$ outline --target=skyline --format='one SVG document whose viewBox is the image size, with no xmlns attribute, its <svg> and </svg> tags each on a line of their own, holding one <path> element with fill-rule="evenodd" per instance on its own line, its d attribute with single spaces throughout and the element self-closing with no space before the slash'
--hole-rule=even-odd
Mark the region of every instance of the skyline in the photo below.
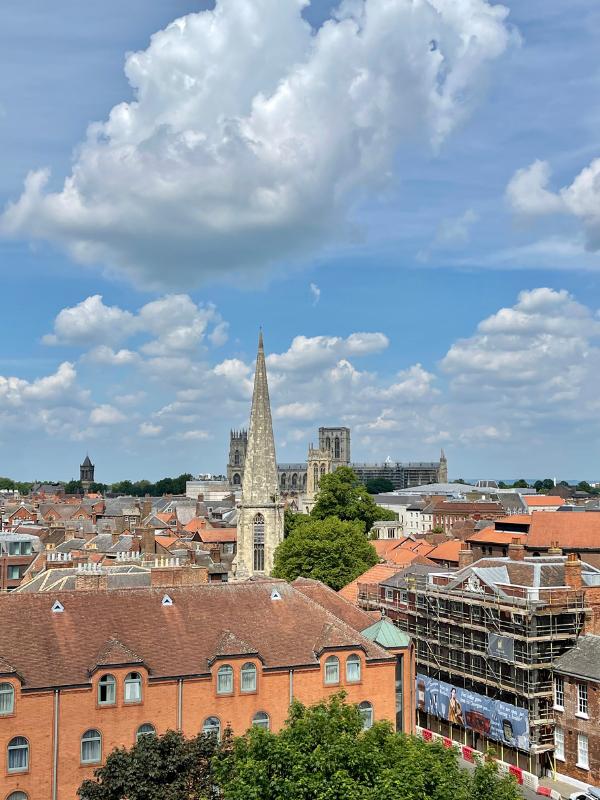
<svg viewBox="0 0 600 800">
<path fill-rule="evenodd" d="M 0 10 L 0 62 L 15 79 L 0 81 L 0 143 L 4 157 L 0 180 L 0 252 L 5 292 L 0 371 L 0 473 L 17 479 L 73 477 L 87 449 L 105 482 L 225 469 L 229 429 L 247 425 L 256 334 L 264 326 L 278 460 L 301 461 L 319 425 L 342 424 L 352 428 L 354 460 L 433 460 L 445 448 L 452 476 L 540 475 L 599 477 L 593 443 L 598 436 L 600 205 L 597 184 L 598 62 L 593 48 L 600 30 L 600 11 L 586 2 L 505 3 L 508 14 L 481 0 L 464 0 L 432 21 L 425 4 L 412 13 L 410 34 L 405 33 L 406 5 L 367 0 L 330 17 L 332 3 L 311 3 L 300 20 L 298 1 L 259 0 L 256 14 L 244 0 L 221 0 L 212 20 L 223 36 L 221 48 L 207 36 L 201 12 L 174 26 L 172 20 L 206 8 L 207 3 L 160 0 L 149 10 L 138 0 L 123 8 L 112 0 L 100 11 L 63 0 L 51 11 L 14 0 Z M 287 161 L 280 114 L 293 121 L 295 155 Z M 278 155 L 272 161 L 249 160 L 249 139 Z M 143 174 L 112 169 L 126 150 Z M 457 43 L 477 31 L 478 43 L 463 53 Z M 322 95 L 318 75 L 337 91 Z M 159 189 L 166 184 L 173 190 L 166 206 Z M 339 45 L 349 54 L 343 66 L 335 56 Z M 217 66 L 203 84 L 208 58 Z M 373 86 L 392 91 L 385 102 Z"/>
</svg>

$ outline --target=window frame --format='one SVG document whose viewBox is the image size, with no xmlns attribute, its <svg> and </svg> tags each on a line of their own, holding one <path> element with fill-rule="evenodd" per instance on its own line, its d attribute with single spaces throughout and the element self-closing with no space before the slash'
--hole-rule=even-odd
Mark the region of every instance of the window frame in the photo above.
<svg viewBox="0 0 600 800">
<path fill-rule="evenodd" d="M 330 655 L 325 659 L 323 667 L 324 667 L 324 684 L 330 686 L 335 685 L 339 685 L 340 681 L 340 659 L 334 655 Z M 333 666 L 334 664 L 336 668 L 337 677 L 335 680 L 328 678 L 328 666 Z"/>
<path fill-rule="evenodd" d="M 257 711 L 252 718 L 252 726 L 260 729 L 268 731 L 270 730 L 270 717 L 268 713 L 263 711 Z"/>
<path fill-rule="evenodd" d="M 554 709 L 564 711 L 564 678 L 560 675 L 555 675 L 553 681 L 553 705 Z"/>
<path fill-rule="evenodd" d="M 581 769 L 589 770 L 589 740 L 587 734 L 578 733 L 577 738 L 577 762 L 576 766 Z M 585 750 L 585 761 L 581 760 L 582 750 Z M 585 748 L 580 747 L 585 741 Z"/>
<path fill-rule="evenodd" d="M 5 800 L 29 800 L 27 793 L 19 789 L 18 789 L 11 792 Z"/>
<path fill-rule="evenodd" d="M 217 741 L 221 742 L 221 734 L 222 728 L 220 718 L 214 715 L 211 715 L 203 720 L 202 731 L 203 734 L 212 734 L 216 732 L 217 737 Z M 211 722 L 216 720 L 217 726 L 210 727 L 207 731 L 207 723 Z"/>
<path fill-rule="evenodd" d="M 143 679 L 141 673 L 137 671 L 132 671 L 125 676 L 123 687 L 123 693 L 124 703 L 129 705 L 134 704 L 139 704 L 143 702 Z M 127 694 L 128 687 L 132 686 L 137 685 L 139 689 L 139 697 L 132 699 L 128 699 Z M 133 678 L 130 676 L 137 676 L 137 678 Z"/>
<path fill-rule="evenodd" d="M 30 746 L 29 741 L 25 736 L 18 735 L 11 738 L 7 744 L 6 755 L 6 769 L 8 774 L 14 774 L 25 773 L 29 771 L 30 761 Z M 24 750 L 26 754 L 24 767 L 11 767 L 10 764 L 11 752 L 21 751 Z M 26 744 L 20 744 L 21 739 Z M 19 742 L 19 744 L 14 743 Z"/>
<path fill-rule="evenodd" d="M 111 673 L 103 673 L 98 680 L 97 689 L 97 702 L 98 706 L 106 707 L 107 706 L 115 706 L 117 702 L 117 682 L 115 676 Z M 102 689 L 106 689 L 108 698 L 108 688 L 112 686 L 112 692 L 113 696 L 112 700 L 108 699 L 104 700 L 101 699 L 101 695 Z"/>
<path fill-rule="evenodd" d="M 242 665 L 240 672 L 240 692 L 245 694 L 252 693 L 256 693 L 258 689 L 258 671 L 256 665 L 252 662 L 247 662 Z M 244 688 L 244 677 L 251 673 L 253 674 L 253 684 L 252 688 Z"/>
<path fill-rule="evenodd" d="M 7 681 L 2 681 L 0 684 L 0 696 L 5 695 L 10 696 L 11 700 L 9 702 L 10 706 L 9 710 L 5 711 L 0 707 L 0 717 L 6 717 L 14 715 L 15 711 L 16 699 L 16 695 L 15 688 L 13 684 Z M 2 687 L 8 687 L 8 690 L 7 690 Z"/>
<path fill-rule="evenodd" d="M 561 761 L 565 761 L 565 742 L 564 731 L 560 726 L 555 726 L 554 733 L 554 758 Z"/>
<path fill-rule="evenodd" d="M 152 723 L 147 722 L 143 723 L 137 728 L 135 738 L 136 744 L 143 736 L 157 735 L 156 728 Z M 140 730 L 145 727 L 151 727 L 152 731 L 148 730 L 144 731 Z"/>
<path fill-rule="evenodd" d="M 575 716 L 586 719 L 589 719 L 589 701 L 588 684 L 583 682 L 577 682 L 577 712 Z"/>
<path fill-rule="evenodd" d="M 355 653 L 351 653 L 346 659 L 345 668 L 345 672 L 346 682 L 352 684 L 360 683 L 362 679 L 362 662 L 359 655 Z M 356 666 L 358 667 L 358 677 L 351 678 L 349 674 L 349 665 Z"/>
<path fill-rule="evenodd" d="M 368 730 L 373 727 L 374 721 L 374 711 L 373 704 L 369 701 L 364 700 L 358 705 L 358 709 L 360 714 L 363 721 L 363 725 L 362 730 L 364 731 Z"/>
<path fill-rule="evenodd" d="M 93 729 L 88 729 L 80 736 L 80 764 L 83 766 L 98 764 L 102 764 L 103 739 L 101 731 L 95 728 Z M 84 745 L 90 745 L 91 744 L 98 745 L 98 757 L 91 759 L 84 759 Z M 94 734 L 94 736 L 88 736 L 88 734 Z"/>
<path fill-rule="evenodd" d="M 234 692 L 234 672 L 233 667 L 229 664 L 223 664 L 217 669 L 216 680 L 216 694 L 220 696 L 231 696 Z M 224 675 L 227 675 L 230 680 L 230 688 L 223 690 L 221 687 L 221 680 Z"/>
</svg>

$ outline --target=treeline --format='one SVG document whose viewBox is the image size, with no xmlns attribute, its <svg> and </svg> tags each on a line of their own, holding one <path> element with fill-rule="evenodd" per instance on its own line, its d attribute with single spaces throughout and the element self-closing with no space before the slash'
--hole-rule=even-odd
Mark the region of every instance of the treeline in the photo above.
<svg viewBox="0 0 600 800">
<path fill-rule="evenodd" d="M 147 480 L 141 480 L 133 482 L 129 480 L 120 481 L 112 484 L 92 483 L 89 491 L 104 494 L 129 495 L 137 497 L 152 496 L 162 496 L 167 494 L 178 495 L 184 495 L 186 491 L 186 482 L 193 480 L 193 475 L 189 473 L 184 473 L 175 478 L 167 477 L 161 479 L 154 483 Z M 83 488 L 81 482 L 77 480 L 73 480 L 65 484 L 65 494 L 83 494 Z"/>
</svg>

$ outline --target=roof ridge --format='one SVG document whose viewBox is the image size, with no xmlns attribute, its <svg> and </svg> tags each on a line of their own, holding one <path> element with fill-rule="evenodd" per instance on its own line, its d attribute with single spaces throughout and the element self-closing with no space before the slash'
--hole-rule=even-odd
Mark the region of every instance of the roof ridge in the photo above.
<svg viewBox="0 0 600 800">
<path fill-rule="evenodd" d="M 101 648 L 94 662 L 90 667 L 90 672 L 93 672 L 96 667 L 103 666 L 114 666 L 122 664 L 139 663 L 143 663 L 143 659 L 139 656 L 119 639 L 112 635 Z"/>
</svg>

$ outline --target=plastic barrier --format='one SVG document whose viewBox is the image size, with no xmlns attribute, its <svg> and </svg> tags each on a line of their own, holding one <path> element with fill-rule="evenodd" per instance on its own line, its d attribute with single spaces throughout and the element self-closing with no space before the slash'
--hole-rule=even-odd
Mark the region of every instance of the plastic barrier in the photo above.
<svg viewBox="0 0 600 800">
<path fill-rule="evenodd" d="M 523 770 L 513 765 L 510 765 L 508 770 L 511 775 L 515 777 L 520 786 L 523 784 Z"/>
</svg>

